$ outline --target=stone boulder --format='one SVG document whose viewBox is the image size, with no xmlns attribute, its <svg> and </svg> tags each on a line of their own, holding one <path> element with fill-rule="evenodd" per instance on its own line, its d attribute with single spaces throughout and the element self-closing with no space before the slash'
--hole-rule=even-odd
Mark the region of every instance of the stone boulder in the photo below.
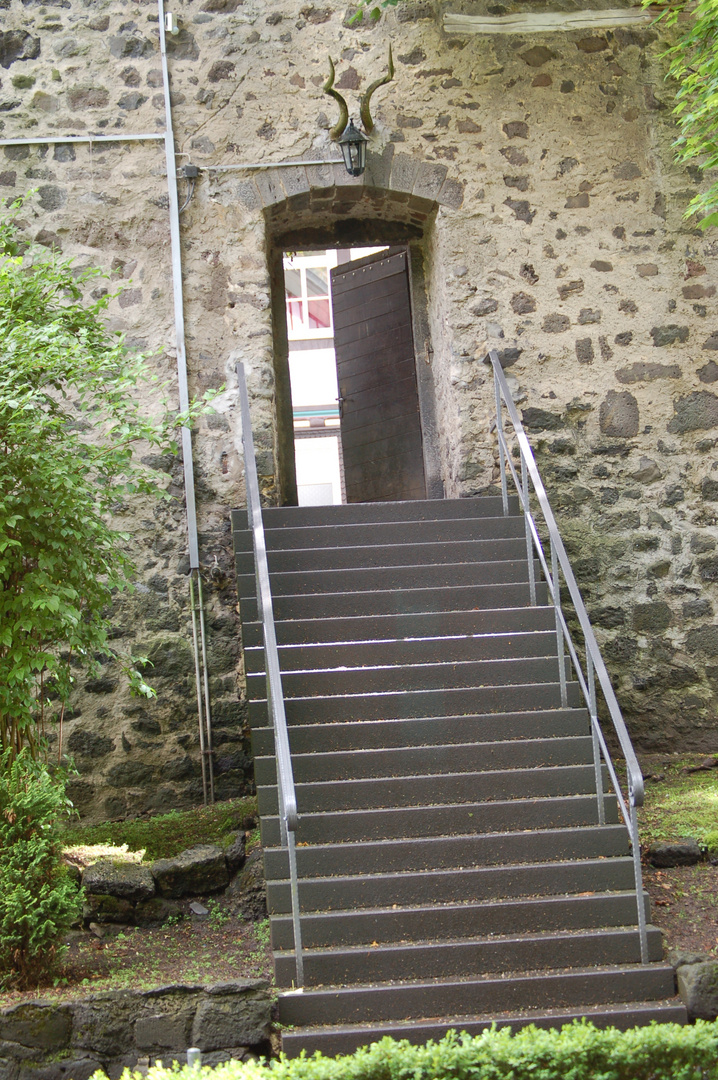
<svg viewBox="0 0 718 1080">
<path fill-rule="evenodd" d="M 242 871 L 233 880 L 230 886 L 230 893 L 237 901 L 237 906 L 243 917 L 253 921 L 260 921 L 267 918 L 266 889 L 262 853 L 261 849 L 255 849 L 248 857 Z"/>
<path fill-rule="evenodd" d="M 679 842 L 655 843 L 649 846 L 646 853 L 648 862 L 654 867 L 665 868 L 694 865 L 701 861 L 702 853 L 698 844 L 693 838 L 687 838 Z"/>
<path fill-rule="evenodd" d="M 677 973 L 678 992 L 686 1007 L 689 1021 L 698 1019 L 711 1020 L 718 1018 L 718 961 L 710 960 L 697 963 L 679 966 Z"/>
<path fill-rule="evenodd" d="M 212 893 L 225 889 L 230 879 L 224 852 L 218 845 L 204 844 L 184 851 L 174 858 L 156 860 L 150 868 L 158 891 L 163 897 L 176 898 L 183 896 Z"/>
<path fill-rule="evenodd" d="M 82 883 L 87 893 L 93 895 L 106 895 L 129 901 L 133 903 L 149 899 L 155 894 L 155 882 L 149 868 L 138 863 L 128 862 L 115 862 L 108 860 L 102 860 L 87 867 L 82 876 Z"/>
<path fill-rule="evenodd" d="M 233 877 L 242 867 L 246 860 L 246 840 L 243 832 L 237 832 L 232 842 L 224 851 L 227 866 L 230 877 Z"/>
</svg>

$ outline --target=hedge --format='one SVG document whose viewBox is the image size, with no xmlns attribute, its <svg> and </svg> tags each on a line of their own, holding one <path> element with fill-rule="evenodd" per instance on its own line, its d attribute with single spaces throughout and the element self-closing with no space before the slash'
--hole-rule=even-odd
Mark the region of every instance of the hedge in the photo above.
<svg viewBox="0 0 718 1080">
<path fill-rule="evenodd" d="M 694 1025 L 658 1024 L 622 1031 L 613 1028 L 599 1029 L 584 1020 L 564 1026 L 561 1030 L 526 1027 L 513 1034 L 509 1028 L 492 1028 L 475 1037 L 451 1032 L 440 1041 L 417 1046 L 387 1037 L 346 1057 L 327 1058 L 316 1052 L 312 1057 L 284 1058 L 266 1063 L 229 1061 L 213 1068 L 184 1066 L 167 1069 L 160 1064 L 149 1069 L 148 1080 L 718 1080 L 718 1023 L 699 1021 Z M 130 1080 L 132 1073 L 127 1069 L 121 1080 Z"/>
</svg>

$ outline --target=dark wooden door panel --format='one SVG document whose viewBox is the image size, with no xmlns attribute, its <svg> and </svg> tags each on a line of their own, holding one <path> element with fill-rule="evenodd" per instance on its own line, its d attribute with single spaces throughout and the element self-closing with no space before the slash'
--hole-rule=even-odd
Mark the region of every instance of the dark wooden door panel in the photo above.
<svg viewBox="0 0 718 1080">
<path fill-rule="evenodd" d="M 359 262 L 343 264 L 332 270 L 332 296 L 338 381 L 342 403 L 341 435 L 348 502 L 398 500 L 426 497 L 418 394 L 417 389 L 406 251 L 377 254 Z"/>
</svg>

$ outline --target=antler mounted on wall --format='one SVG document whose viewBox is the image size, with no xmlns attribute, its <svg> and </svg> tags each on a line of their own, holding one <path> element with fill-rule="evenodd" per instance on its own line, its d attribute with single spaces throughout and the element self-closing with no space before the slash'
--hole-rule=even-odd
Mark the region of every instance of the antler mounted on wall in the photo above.
<svg viewBox="0 0 718 1080">
<path fill-rule="evenodd" d="M 391 44 L 389 44 L 388 61 L 388 70 L 385 76 L 372 82 L 365 92 L 361 99 L 360 110 L 360 116 L 366 135 L 370 134 L 374 128 L 374 124 L 370 112 L 370 101 L 373 94 L 379 87 L 393 80 L 394 74 L 394 69 Z"/>
<path fill-rule="evenodd" d="M 330 73 L 326 83 L 323 88 L 324 92 L 335 99 L 339 105 L 340 109 L 340 115 L 337 122 L 330 132 L 330 138 L 334 141 L 338 140 L 347 126 L 348 120 L 348 107 L 345 99 L 338 91 L 333 88 L 335 76 L 335 68 L 331 57 L 329 57 Z"/>
<path fill-rule="evenodd" d="M 394 74 L 394 69 L 391 45 L 390 43 L 388 57 L 388 70 L 385 76 L 371 83 L 361 98 L 360 107 L 360 117 L 366 134 L 370 134 L 375 127 L 370 112 L 370 100 L 375 91 L 381 86 L 393 80 Z M 339 139 L 347 127 L 349 116 L 347 103 L 343 96 L 334 88 L 335 65 L 329 56 L 330 74 L 323 88 L 325 93 L 333 98 L 339 104 L 340 112 L 339 119 L 330 132 L 330 137 L 334 142 Z"/>
</svg>

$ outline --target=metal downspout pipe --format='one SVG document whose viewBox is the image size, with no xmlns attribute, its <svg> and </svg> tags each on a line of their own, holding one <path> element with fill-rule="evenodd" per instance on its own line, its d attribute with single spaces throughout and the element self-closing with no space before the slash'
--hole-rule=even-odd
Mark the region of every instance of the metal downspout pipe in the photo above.
<svg viewBox="0 0 718 1080">
<path fill-rule="evenodd" d="M 208 678 L 205 621 L 198 544 L 198 537 L 191 433 L 189 427 L 182 427 L 181 431 L 190 570 L 189 578 L 198 722 L 204 801 L 214 803 L 214 782 L 211 714 Z M 183 412 L 189 407 L 182 280 L 181 246 L 175 152 L 166 46 L 164 1 L 158 0 L 159 29 L 166 125 L 164 137 L 168 194 L 179 399 L 180 408 Z"/>
</svg>

